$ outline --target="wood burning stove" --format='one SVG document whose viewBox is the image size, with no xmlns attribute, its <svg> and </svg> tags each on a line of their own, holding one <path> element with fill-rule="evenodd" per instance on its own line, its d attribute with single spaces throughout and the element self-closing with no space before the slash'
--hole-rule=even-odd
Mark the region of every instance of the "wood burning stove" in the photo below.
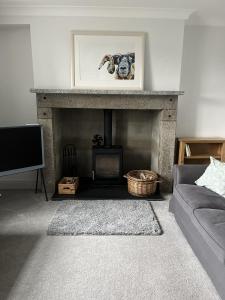
<svg viewBox="0 0 225 300">
<path fill-rule="evenodd" d="M 93 146 L 92 151 L 92 168 L 93 180 L 97 183 L 118 183 L 122 180 L 123 162 L 123 150 L 122 146 L 118 145 L 112 145 L 112 110 L 108 109 L 104 109 L 104 144 L 100 146 Z"/>
</svg>

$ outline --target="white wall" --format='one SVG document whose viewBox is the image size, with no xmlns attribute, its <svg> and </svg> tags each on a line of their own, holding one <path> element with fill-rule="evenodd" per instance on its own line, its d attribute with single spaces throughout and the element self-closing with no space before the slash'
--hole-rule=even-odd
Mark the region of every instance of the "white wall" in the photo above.
<svg viewBox="0 0 225 300">
<path fill-rule="evenodd" d="M 21 25 L 0 25 L 0 100 L 0 126 L 15 125 L 19 125 L 27 123 L 33 123 L 37 121 L 36 112 L 36 104 L 35 97 L 28 91 L 33 85 L 33 74 L 31 50 L 30 31 L 29 26 Z"/>
<path fill-rule="evenodd" d="M 31 37 L 34 77 L 34 86 L 41 88 L 70 88 L 70 68 L 71 46 L 71 39 L 70 34 L 71 30 L 95 30 L 128 31 L 139 31 L 147 33 L 145 52 L 145 89 L 162 90 L 175 90 L 179 89 L 180 83 L 180 75 L 182 56 L 184 21 L 180 20 L 124 18 L 76 17 L 1 17 L 0 24 L 30 24 L 31 30 Z"/>
<path fill-rule="evenodd" d="M 36 101 L 34 96 L 28 91 L 33 85 L 33 76 L 31 51 L 30 30 L 29 26 L 21 25 L 1 25 L 0 28 L 0 126 L 7 126 L 22 125 L 28 123 L 37 123 L 36 110 Z M 34 186 L 35 179 L 34 178 L 33 173 L 25 173 L 16 175 L 3 177 L 0 178 L 0 188 L 25 188 Z"/>
<path fill-rule="evenodd" d="M 181 83 L 181 89 L 185 91 L 185 95 L 181 97 L 179 102 L 177 136 L 212 137 L 225 137 L 225 27 L 189 26 L 185 26 L 184 47 Z"/>
<path fill-rule="evenodd" d="M 71 88 L 70 81 L 71 36 L 70 35 L 71 30 L 100 30 L 123 31 L 137 31 L 146 32 L 147 36 L 145 52 L 145 89 L 162 90 L 175 90 L 179 89 L 180 81 L 180 75 L 182 55 L 184 22 L 183 21 L 163 20 L 133 19 L 96 18 L 78 17 L 56 17 L 48 18 L 44 17 L 31 20 L 31 35 L 33 59 L 34 77 L 34 81 L 35 87 L 67 88 Z"/>
</svg>

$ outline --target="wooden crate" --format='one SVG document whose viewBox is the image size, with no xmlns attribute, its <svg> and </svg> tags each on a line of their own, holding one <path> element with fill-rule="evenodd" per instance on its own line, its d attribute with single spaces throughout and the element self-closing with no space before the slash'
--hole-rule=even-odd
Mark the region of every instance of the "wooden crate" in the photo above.
<svg viewBox="0 0 225 300">
<path fill-rule="evenodd" d="M 63 177 L 58 184 L 58 194 L 69 194 L 73 195 L 76 194 L 77 189 L 79 184 L 79 178 L 77 177 Z"/>
</svg>

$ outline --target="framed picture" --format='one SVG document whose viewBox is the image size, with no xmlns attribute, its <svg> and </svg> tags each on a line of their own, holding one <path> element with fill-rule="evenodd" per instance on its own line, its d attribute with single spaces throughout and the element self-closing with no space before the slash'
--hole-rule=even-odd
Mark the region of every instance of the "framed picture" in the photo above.
<svg viewBox="0 0 225 300">
<path fill-rule="evenodd" d="M 72 88 L 83 89 L 110 89 L 143 90 L 144 64 L 144 33 L 122 32 L 76 32 L 72 31 L 72 51 L 71 84 Z"/>
</svg>

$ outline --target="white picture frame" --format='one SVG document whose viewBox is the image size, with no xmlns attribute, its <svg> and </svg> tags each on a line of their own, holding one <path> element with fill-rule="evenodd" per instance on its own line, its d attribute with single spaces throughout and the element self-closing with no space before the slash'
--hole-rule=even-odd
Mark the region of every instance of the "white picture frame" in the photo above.
<svg viewBox="0 0 225 300">
<path fill-rule="evenodd" d="M 143 90 L 144 74 L 144 53 L 145 33 L 141 32 L 119 32 L 97 31 L 72 31 L 71 36 L 72 43 L 71 66 L 71 89 L 89 89 L 132 90 Z"/>
</svg>

